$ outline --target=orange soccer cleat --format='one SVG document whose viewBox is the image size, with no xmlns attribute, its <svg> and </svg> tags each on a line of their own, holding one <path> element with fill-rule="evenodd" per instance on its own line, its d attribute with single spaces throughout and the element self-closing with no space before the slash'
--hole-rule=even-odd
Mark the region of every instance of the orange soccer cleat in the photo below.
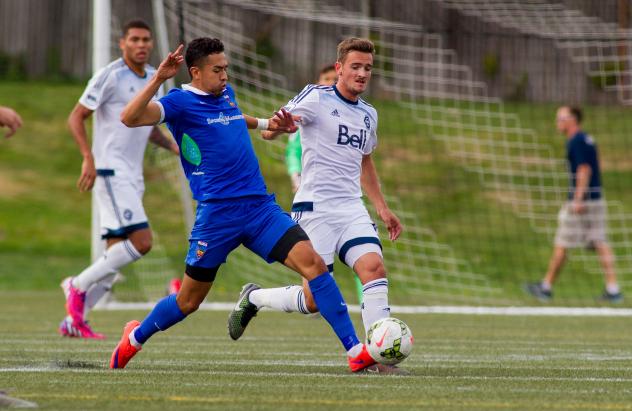
<svg viewBox="0 0 632 411">
<path fill-rule="evenodd" d="M 348 357 L 348 363 L 350 368 L 352 372 L 357 372 L 361 371 L 370 366 L 376 364 L 376 362 L 370 355 L 367 349 L 365 343 L 362 346 L 362 351 L 355 357 Z"/>
<path fill-rule="evenodd" d="M 129 361 L 135 354 L 141 350 L 141 348 L 137 348 L 132 345 L 129 339 L 129 335 L 134 329 L 140 325 L 140 322 L 136 320 L 132 320 L 126 324 L 125 328 L 124 328 L 122 337 L 112 354 L 110 365 L 110 369 L 115 369 L 124 368 Z"/>
</svg>

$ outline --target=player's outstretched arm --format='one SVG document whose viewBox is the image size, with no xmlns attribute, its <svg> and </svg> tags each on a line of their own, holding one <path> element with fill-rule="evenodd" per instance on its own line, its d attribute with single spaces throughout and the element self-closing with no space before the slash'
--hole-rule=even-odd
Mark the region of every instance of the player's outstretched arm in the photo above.
<svg viewBox="0 0 632 411">
<path fill-rule="evenodd" d="M 379 180 L 374 163 L 370 154 L 363 156 L 362 162 L 361 185 L 365 193 L 375 208 L 379 216 L 385 224 L 389 232 L 389 238 L 392 242 L 399 237 L 403 229 L 401 223 L 396 215 L 389 209 L 380 187 Z"/>
<path fill-rule="evenodd" d="M 18 128 L 22 127 L 22 120 L 18 113 L 12 109 L 8 107 L 0 106 L 0 127 L 8 127 L 9 131 L 5 135 L 6 138 L 8 138 L 15 134 Z"/>
<path fill-rule="evenodd" d="M 184 46 L 180 45 L 174 52 L 170 53 L 161 63 L 155 74 L 146 86 L 126 105 L 121 114 L 121 120 L 127 127 L 137 127 L 142 126 L 155 125 L 159 123 L 161 119 L 161 112 L 158 104 L 151 101 L 153 97 L 166 80 L 175 76 L 184 59 L 182 52 Z"/>
<path fill-rule="evenodd" d="M 264 130 L 261 135 L 263 136 L 265 131 L 273 133 L 271 138 L 264 137 L 266 139 L 271 139 L 283 133 L 292 133 L 299 129 L 295 122 L 300 120 L 300 116 L 294 116 L 283 108 L 282 108 L 269 119 L 260 119 L 244 114 L 244 116 L 248 129 L 257 129 Z"/>
</svg>

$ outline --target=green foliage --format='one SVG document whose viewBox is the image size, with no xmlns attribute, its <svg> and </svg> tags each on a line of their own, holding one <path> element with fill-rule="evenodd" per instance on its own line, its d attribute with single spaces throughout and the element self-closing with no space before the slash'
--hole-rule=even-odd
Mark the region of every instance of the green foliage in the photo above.
<svg viewBox="0 0 632 411">
<path fill-rule="evenodd" d="M 600 66 L 599 73 L 594 75 L 590 76 L 590 80 L 593 85 L 603 91 L 606 87 L 610 87 L 616 85 L 618 76 L 625 71 L 625 62 L 621 61 L 599 61 Z"/>
<path fill-rule="evenodd" d="M 256 40 L 256 53 L 262 56 L 264 56 L 270 59 L 274 58 L 278 53 L 278 52 L 271 39 L 270 36 L 262 36 Z"/>
<path fill-rule="evenodd" d="M 0 51 L 0 79 L 11 81 L 17 81 L 26 79 L 26 62 L 24 54 L 11 55 Z"/>
<path fill-rule="evenodd" d="M 497 54 L 492 52 L 487 52 L 483 57 L 482 61 L 483 69 L 483 74 L 490 79 L 495 79 L 498 75 L 500 71 L 500 62 L 499 58 Z"/>
<path fill-rule="evenodd" d="M 528 74 L 525 72 L 515 81 L 513 89 L 507 98 L 510 101 L 526 101 L 529 82 Z"/>
</svg>

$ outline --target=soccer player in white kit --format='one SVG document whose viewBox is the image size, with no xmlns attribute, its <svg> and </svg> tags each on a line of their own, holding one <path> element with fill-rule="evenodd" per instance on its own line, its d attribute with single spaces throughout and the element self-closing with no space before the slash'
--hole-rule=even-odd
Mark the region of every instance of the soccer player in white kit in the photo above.
<svg viewBox="0 0 632 411">
<path fill-rule="evenodd" d="M 374 321 L 390 316 L 388 300 L 388 282 L 382 256 L 381 246 L 376 229 L 362 201 L 362 188 L 387 228 L 390 240 L 395 241 L 403 231 L 400 221 L 388 207 L 380 188 L 378 176 L 371 155 L 377 144 L 377 111 L 359 97 L 365 90 L 371 77 L 374 47 L 368 39 L 349 38 L 339 43 L 336 67 L 338 82 L 333 87 L 308 85 L 284 107 L 300 119 L 303 170 L 301 182 L 292 207 L 292 215 L 308 235 L 314 246 L 332 272 L 335 254 L 357 273 L 363 285 L 362 319 L 366 331 Z M 307 284 L 269 289 L 262 289 L 253 283 L 244 285 L 238 305 L 246 298 L 257 310 L 264 307 L 282 311 L 308 314 L 318 311 Z M 241 327 L 228 326 L 231 337 L 236 340 L 241 336 L 250 319 L 242 316 Z M 275 138 L 278 133 L 264 132 L 263 139 Z"/>
<path fill-rule="evenodd" d="M 94 75 L 68 119 L 69 127 L 83 157 L 81 175 L 76 185 L 82 191 L 94 190 L 99 210 L 102 238 L 106 240 L 106 250 L 103 256 L 76 276 L 66 278 L 61 285 L 66 295 L 66 316 L 59 326 L 59 331 L 63 336 L 87 338 L 104 338 L 102 334 L 94 332 L 85 320 L 86 314 L 111 287 L 117 271 L 122 267 L 139 259 L 152 248 L 152 235 L 142 201 L 144 190 L 143 167 L 143 157 L 148 140 L 179 155 L 178 145 L 156 127 L 128 128 L 120 120 L 120 114 L 129 101 L 144 87 L 156 70 L 147 64 L 153 45 L 151 29 L 143 20 L 133 20 L 124 25 L 119 45 L 122 52 L 122 57 L 110 63 Z M 96 111 L 95 126 L 92 148 L 88 145 L 85 121 Z"/>
</svg>

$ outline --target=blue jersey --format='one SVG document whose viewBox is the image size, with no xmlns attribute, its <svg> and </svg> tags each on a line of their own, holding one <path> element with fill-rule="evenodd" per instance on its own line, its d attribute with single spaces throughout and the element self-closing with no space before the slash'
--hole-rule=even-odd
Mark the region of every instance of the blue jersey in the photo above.
<svg viewBox="0 0 632 411">
<path fill-rule="evenodd" d="M 161 122 L 166 122 L 180 149 L 182 165 L 195 200 L 204 201 L 266 195 L 267 190 L 250 138 L 244 117 L 237 105 L 233 89 L 228 85 L 221 95 L 217 97 L 184 84 L 182 89 L 173 89 L 158 101 L 162 114 Z"/>
<path fill-rule="evenodd" d="M 587 193 L 584 198 L 594 200 L 601 198 L 601 179 L 597 148 L 595 143 L 592 137 L 581 131 L 567 141 L 567 157 L 571 174 L 569 181 L 570 185 L 569 190 L 569 200 L 573 199 L 576 186 L 576 175 L 579 165 L 586 164 L 590 166 L 591 170 L 590 180 Z"/>
</svg>

